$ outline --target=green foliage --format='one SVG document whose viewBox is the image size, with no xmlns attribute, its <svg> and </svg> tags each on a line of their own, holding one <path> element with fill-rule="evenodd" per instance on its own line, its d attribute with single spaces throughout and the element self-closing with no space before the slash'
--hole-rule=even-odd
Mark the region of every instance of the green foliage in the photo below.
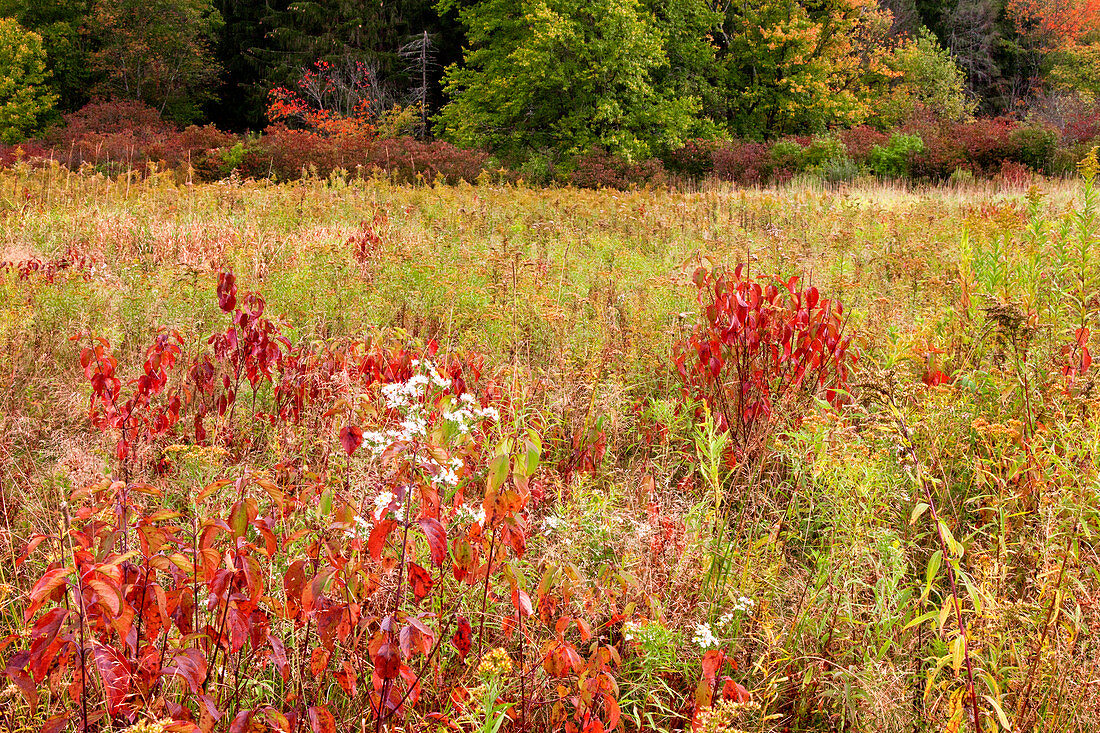
<svg viewBox="0 0 1100 733">
<path fill-rule="evenodd" d="M 676 79 L 670 70 L 668 37 L 684 35 L 660 28 L 649 9 L 637 0 L 600 0 L 594 4 L 577 0 L 550 0 L 529 4 L 523 13 L 516 13 L 514 4 L 503 0 L 480 0 L 459 9 L 459 17 L 467 29 L 470 46 L 463 67 L 451 66 L 444 77 L 451 100 L 437 119 L 440 132 L 461 145 L 483 146 L 505 155 L 524 158 L 532 151 L 551 149 L 574 156 L 597 146 L 630 160 L 644 159 L 655 152 L 681 145 L 692 133 L 699 97 L 669 85 Z M 441 12 L 453 7 L 453 2 L 442 2 Z"/>
<path fill-rule="evenodd" d="M 873 147 L 868 159 L 868 164 L 873 173 L 881 176 L 898 178 L 907 176 L 913 156 L 924 150 L 924 144 L 920 137 L 912 134 L 894 133 L 885 145 L 877 145 Z"/>
<path fill-rule="evenodd" d="M 211 48 L 215 33 L 223 21 L 210 0 L 102 0 L 96 5 L 93 23 L 103 45 L 94 55 L 95 66 L 104 76 L 97 90 L 109 96 L 141 101 L 156 109 L 166 118 L 187 124 L 200 118 L 202 105 L 214 98 L 213 86 L 220 73 Z"/>
<path fill-rule="evenodd" d="M 891 92 L 882 101 L 872 122 L 884 129 L 892 127 L 905 121 L 919 108 L 925 108 L 940 118 L 949 121 L 962 121 L 971 118 L 977 103 L 968 95 L 965 76 L 948 50 L 942 46 L 930 31 L 922 28 L 917 37 L 909 39 L 899 46 L 888 58 L 887 65 L 896 76 Z"/>
<path fill-rule="evenodd" d="M 1060 92 L 1078 95 L 1090 105 L 1100 98 L 1100 42 L 1088 44 L 1076 45 L 1061 49 L 1051 56 L 1048 75 L 1053 87 Z"/>
<path fill-rule="evenodd" d="M 21 141 L 38 130 L 42 122 L 55 103 L 56 97 L 47 86 L 46 58 L 41 36 L 25 30 L 14 20 L 0 18 L 0 142 L 11 144 Z"/>
<path fill-rule="evenodd" d="M 1045 172 L 1050 172 L 1058 149 L 1059 137 L 1057 131 L 1050 127 L 1036 124 L 1019 127 L 1011 133 L 1010 139 L 1015 148 L 1015 159 L 1036 171 Z"/>
<path fill-rule="evenodd" d="M 73 111 L 89 101 L 88 91 L 93 81 L 90 54 L 91 40 L 87 32 L 90 10 L 90 0 L 0 0 L 0 17 L 12 17 L 22 26 L 40 35 L 45 52 L 50 85 L 58 97 L 58 106 L 63 111 Z"/>
</svg>

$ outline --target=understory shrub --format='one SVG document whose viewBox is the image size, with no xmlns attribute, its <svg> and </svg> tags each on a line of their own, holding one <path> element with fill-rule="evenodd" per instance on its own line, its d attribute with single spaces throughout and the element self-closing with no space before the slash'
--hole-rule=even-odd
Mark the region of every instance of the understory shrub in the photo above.
<svg viewBox="0 0 1100 733">
<path fill-rule="evenodd" d="M 711 140 L 689 140 L 684 146 L 666 153 L 663 159 L 664 165 L 669 172 L 700 179 L 708 176 L 715 170 L 715 154 L 722 146 L 722 142 Z"/>
<path fill-rule="evenodd" d="M 687 404 L 706 405 L 718 430 L 729 434 L 727 459 L 732 467 L 763 449 L 776 425 L 799 419 L 799 411 L 815 396 L 834 402 L 839 401 L 856 355 L 849 348 L 852 336 L 846 334 L 843 304 L 823 297 L 815 286 L 801 286 L 799 277 L 748 277 L 742 264 L 733 270 L 697 268 L 694 274 L 700 318 L 689 337 L 674 347 L 674 364 L 683 382 L 683 397 Z"/>
<path fill-rule="evenodd" d="M 579 156 L 574 162 L 574 168 L 568 180 L 571 184 L 580 188 L 611 188 L 623 190 L 631 188 L 663 185 L 667 180 L 667 173 L 658 159 L 648 159 L 635 164 L 595 148 L 586 154 Z"/>
<path fill-rule="evenodd" d="M 772 176 L 774 168 L 767 145 L 757 142 L 741 142 L 735 141 L 718 147 L 713 153 L 713 174 L 720 180 L 733 182 L 742 185 L 761 185 L 767 183 Z"/>
<path fill-rule="evenodd" d="M 868 157 L 868 164 L 873 173 L 881 176 L 898 178 L 908 176 L 913 157 L 923 151 L 925 145 L 919 136 L 900 133 L 894 133 L 885 145 L 876 145 L 872 148 Z"/>
</svg>

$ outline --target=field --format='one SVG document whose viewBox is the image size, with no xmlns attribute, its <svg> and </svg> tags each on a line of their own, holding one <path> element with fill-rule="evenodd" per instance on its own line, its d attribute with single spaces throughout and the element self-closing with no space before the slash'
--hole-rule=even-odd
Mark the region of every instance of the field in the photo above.
<svg viewBox="0 0 1100 733">
<path fill-rule="evenodd" d="M 1099 422 L 1090 356 L 1100 305 L 1100 201 L 1084 179 L 1044 182 L 1033 188 L 848 186 L 612 192 L 497 185 L 397 186 L 383 180 L 180 183 L 167 174 L 114 179 L 23 166 L 0 172 L 0 401 L 0 625 L 7 677 L 0 729 L 22 731 L 444 731 L 1090 731 L 1100 719 Z"/>
</svg>

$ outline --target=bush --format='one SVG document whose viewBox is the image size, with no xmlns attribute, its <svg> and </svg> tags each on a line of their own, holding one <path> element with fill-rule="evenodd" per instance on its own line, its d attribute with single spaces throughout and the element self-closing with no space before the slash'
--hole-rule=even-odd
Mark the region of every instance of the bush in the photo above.
<svg viewBox="0 0 1100 733">
<path fill-rule="evenodd" d="M 300 178 L 304 172 L 326 177 L 337 168 L 368 175 L 373 171 L 379 171 L 402 183 L 433 182 L 440 180 L 452 185 L 461 181 L 475 182 L 488 166 L 489 156 L 481 151 L 460 149 L 443 141 L 425 142 L 409 138 L 379 139 L 364 135 L 346 135 L 327 137 L 310 131 L 294 130 L 279 125 L 269 127 L 263 135 L 246 147 L 239 168 L 243 176 L 284 181 Z"/>
<path fill-rule="evenodd" d="M 860 165 L 851 158 L 843 154 L 825 161 L 820 167 L 820 172 L 825 181 L 835 183 L 853 180 L 860 175 L 862 169 Z"/>
<path fill-rule="evenodd" d="M 923 151 L 924 145 L 920 137 L 916 135 L 900 133 L 893 133 L 886 145 L 877 145 L 872 148 L 868 160 L 870 168 L 875 174 L 886 177 L 904 177 L 909 175 L 913 157 Z"/>
<path fill-rule="evenodd" d="M 33 141 L 29 141 L 15 145 L 7 145 L 0 143 L 0 167 L 8 167 L 23 161 L 32 161 L 36 159 L 45 159 L 51 156 L 52 152 Z"/>
<path fill-rule="evenodd" d="M 890 137 L 886 134 L 867 126 L 859 126 L 838 132 L 838 136 L 849 157 L 858 163 L 865 163 L 874 147 L 885 144 Z"/>
<path fill-rule="evenodd" d="M 241 174 L 246 177 L 261 178 L 271 178 L 277 181 L 286 181 L 301 178 L 304 170 L 314 169 L 319 175 L 325 175 L 337 166 L 333 140 L 306 130 L 292 130 L 282 125 L 272 125 L 259 138 L 246 147 L 239 166 Z"/>
<path fill-rule="evenodd" d="M 767 182 L 772 175 L 773 167 L 768 146 L 761 143 L 736 141 L 718 147 L 712 154 L 714 175 L 721 180 L 733 182 L 742 185 L 761 185 Z"/>
<path fill-rule="evenodd" d="M 966 153 L 957 139 L 950 134 L 950 126 L 926 114 L 915 118 L 901 128 L 900 132 L 920 137 L 924 146 L 923 150 L 915 155 L 911 161 L 909 172 L 914 178 L 936 181 L 947 180 L 958 169 L 973 170 Z"/>
<path fill-rule="evenodd" d="M 1021 188 L 1029 186 L 1034 182 L 1035 176 L 1034 172 L 1029 166 L 1016 161 L 1006 160 L 1002 162 L 999 172 L 992 180 L 998 187 Z"/>
<path fill-rule="evenodd" d="M 631 163 L 599 149 L 594 149 L 588 153 L 576 158 L 569 180 L 572 185 L 582 188 L 611 188 L 623 190 L 637 187 L 661 185 L 667 182 L 667 173 L 659 160 L 651 159 L 636 163 Z"/>
<path fill-rule="evenodd" d="M 146 161 L 163 161 L 172 166 L 177 166 L 206 151 L 210 147 L 219 147 L 232 137 L 211 127 L 191 128 L 183 134 L 172 124 L 162 119 L 156 111 L 140 102 L 130 101 L 99 101 L 88 104 L 79 111 L 65 115 L 63 124 L 49 136 L 48 143 L 56 149 L 58 158 L 75 169 L 88 162 L 116 170 L 124 167 L 142 167 Z"/>
<path fill-rule="evenodd" d="M 1017 128 L 1010 135 L 1012 147 L 1014 147 L 1015 161 L 1028 167 L 1037 172 L 1051 172 L 1059 142 L 1058 132 L 1049 126 L 1036 124 Z"/>
<path fill-rule="evenodd" d="M 713 173 L 715 164 L 714 155 L 720 149 L 721 145 L 718 141 L 708 140 L 690 140 L 682 147 L 671 151 L 664 156 L 663 161 L 666 169 L 674 173 L 698 179 L 705 178 Z"/>
<path fill-rule="evenodd" d="M 803 169 L 803 147 L 795 139 L 783 139 L 774 143 L 769 151 L 774 170 L 786 172 L 787 177 Z"/>
<path fill-rule="evenodd" d="M 825 136 L 816 136 L 812 138 L 803 146 L 798 160 L 799 170 L 816 169 L 821 170 L 832 161 L 846 157 L 846 150 L 839 137 L 829 135 Z"/>
<path fill-rule="evenodd" d="M 730 435 L 728 461 L 734 465 L 761 448 L 774 426 L 797 421 L 814 396 L 836 402 L 841 399 L 854 358 L 841 303 L 822 297 L 817 288 L 800 286 L 800 277 L 745 277 L 743 265 L 733 270 L 697 268 L 693 276 L 700 316 L 689 337 L 673 346 L 673 363 L 682 380 L 685 405 L 708 406 L 718 429 Z"/>
</svg>

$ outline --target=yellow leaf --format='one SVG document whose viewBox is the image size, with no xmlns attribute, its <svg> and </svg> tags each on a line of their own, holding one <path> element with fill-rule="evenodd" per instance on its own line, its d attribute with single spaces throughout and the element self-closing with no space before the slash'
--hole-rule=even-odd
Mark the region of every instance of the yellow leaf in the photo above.
<svg viewBox="0 0 1100 733">
<path fill-rule="evenodd" d="M 948 721 L 944 729 L 943 733 L 960 733 L 964 713 L 963 696 L 965 691 L 965 687 L 960 687 L 953 691 L 949 702 L 948 711 Z"/>
</svg>

